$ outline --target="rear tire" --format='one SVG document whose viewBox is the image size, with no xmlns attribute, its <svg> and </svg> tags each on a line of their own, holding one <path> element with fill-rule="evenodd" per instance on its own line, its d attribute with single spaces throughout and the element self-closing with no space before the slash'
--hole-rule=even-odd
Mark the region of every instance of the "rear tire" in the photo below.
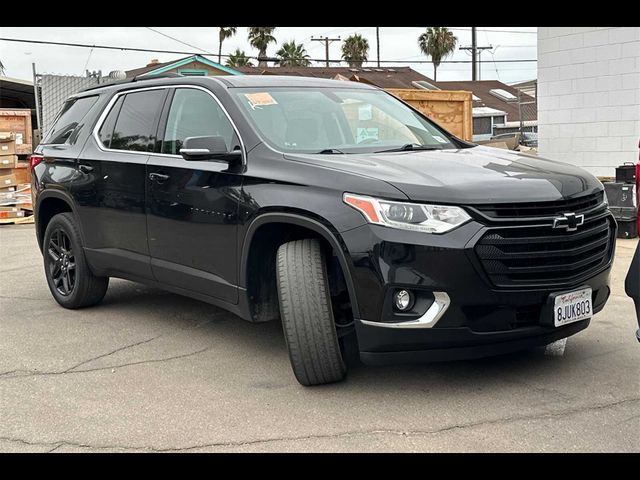
<svg viewBox="0 0 640 480">
<path fill-rule="evenodd" d="M 86 260 L 82 246 L 82 240 L 74 216 L 70 213 L 63 213 L 54 216 L 47 226 L 44 237 L 43 248 L 43 254 L 45 274 L 49 288 L 55 300 L 62 306 L 69 309 L 76 309 L 95 305 L 103 299 L 108 289 L 109 277 L 96 277 L 91 271 Z"/>
<path fill-rule="evenodd" d="M 332 309 L 325 260 L 319 241 L 315 239 L 306 239 L 286 243 L 279 248 L 277 256 L 277 279 L 280 310 L 284 333 L 294 374 L 299 383 L 306 386 L 320 385 L 341 381 L 346 376 L 346 366 L 340 350 Z"/>
</svg>

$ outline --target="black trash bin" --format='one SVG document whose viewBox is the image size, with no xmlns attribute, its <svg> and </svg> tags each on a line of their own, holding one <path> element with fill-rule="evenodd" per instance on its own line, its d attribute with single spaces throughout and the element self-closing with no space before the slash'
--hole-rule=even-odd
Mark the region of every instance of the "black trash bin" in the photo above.
<svg viewBox="0 0 640 480">
<path fill-rule="evenodd" d="M 622 165 L 616 167 L 616 182 L 623 183 L 631 184 L 635 184 L 636 180 L 636 165 L 631 162 L 626 162 Z"/>
<path fill-rule="evenodd" d="M 618 225 L 617 238 L 630 239 L 636 238 L 638 235 L 638 226 L 637 222 L 638 218 L 638 211 L 637 207 L 616 207 L 612 206 L 610 208 Z"/>
</svg>

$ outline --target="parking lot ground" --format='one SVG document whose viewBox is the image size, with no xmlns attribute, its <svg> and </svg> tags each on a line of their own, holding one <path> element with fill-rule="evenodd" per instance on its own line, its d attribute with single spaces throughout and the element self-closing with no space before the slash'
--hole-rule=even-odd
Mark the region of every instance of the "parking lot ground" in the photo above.
<svg viewBox="0 0 640 480">
<path fill-rule="evenodd" d="M 56 304 L 48 291 L 32 225 L 0 227 L 0 451 L 260 451 L 427 451 L 640 451 L 640 346 L 635 338 L 636 323 L 632 301 L 624 295 L 623 283 L 637 240 L 619 240 L 612 281 L 613 294 L 605 310 L 594 318 L 589 328 L 569 339 L 563 357 L 526 352 L 480 360 L 421 365 L 381 367 L 353 366 L 344 383 L 314 388 L 302 388 L 292 375 L 279 323 L 249 324 L 213 306 L 122 280 L 113 280 L 102 305 L 79 311 L 64 310 Z"/>
</svg>

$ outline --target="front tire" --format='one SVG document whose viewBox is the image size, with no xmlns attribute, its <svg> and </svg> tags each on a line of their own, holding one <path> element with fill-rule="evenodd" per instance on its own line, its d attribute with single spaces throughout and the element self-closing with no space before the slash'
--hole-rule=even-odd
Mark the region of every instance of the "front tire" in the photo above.
<svg viewBox="0 0 640 480">
<path fill-rule="evenodd" d="M 105 296 L 109 281 L 109 277 L 96 277 L 91 271 L 86 260 L 82 246 L 82 240 L 74 218 L 71 213 L 63 213 L 54 216 L 47 226 L 44 237 L 43 248 L 43 254 L 45 274 L 49 288 L 55 300 L 62 306 L 69 309 L 76 309 L 91 306 L 100 302 Z"/>
<path fill-rule="evenodd" d="M 279 248 L 277 256 L 277 280 L 280 310 L 285 338 L 293 371 L 299 383 L 306 386 L 325 384 L 341 381 L 346 376 L 346 366 L 340 350 L 332 309 L 325 260 L 319 241 L 315 239 L 306 239 L 286 243 Z"/>
</svg>

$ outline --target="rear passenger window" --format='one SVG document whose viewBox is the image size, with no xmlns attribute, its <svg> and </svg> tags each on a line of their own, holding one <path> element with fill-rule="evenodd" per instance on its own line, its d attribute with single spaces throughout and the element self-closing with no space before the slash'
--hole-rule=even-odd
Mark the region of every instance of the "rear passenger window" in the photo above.
<svg viewBox="0 0 640 480">
<path fill-rule="evenodd" d="M 235 148 L 234 141 L 234 130 L 229 120 L 217 102 L 208 94 L 200 90 L 182 88 L 175 91 L 168 117 L 162 145 L 162 153 L 178 155 L 185 139 L 189 137 L 208 136 L 219 136 L 223 138 L 229 151 Z"/>
<path fill-rule="evenodd" d="M 157 121 L 166 90 L 159 89 L 126 94 L 118 115 L 113 132 L 111 136 L 109 149 L 149 152 L 153 150 L 156 134 Z"/>
<path fill-rule="evenodd" d="M 42 143 L 45 144 L 64 144 L 76 129 L 91 107 L 96 103 L 98 96 L 86 97 L 68 100 L 64 105 L 57 119 L 45 138 Z"/>
<path fill-rule="evenodd" d="M 99 130 L 98 135 L 103 145 L 107 148 L 111 148 L 111 141 L 116 121 L 118 117 L 122 105 L 124 100 L 124 96 L 120 96 L 114 104 L 108 114 Z"/>
</svg>

